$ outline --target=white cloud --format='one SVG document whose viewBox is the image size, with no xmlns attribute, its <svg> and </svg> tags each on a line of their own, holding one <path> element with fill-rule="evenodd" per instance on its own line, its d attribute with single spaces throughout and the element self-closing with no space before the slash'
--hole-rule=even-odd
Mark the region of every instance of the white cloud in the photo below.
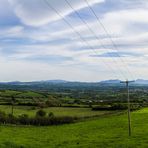
<svg viewBox="0 0 148 148">
<path fill-rule="evenodd" d="M 22 21 L 24 23 L 27 25 L 36 26 L 44 25 L 57 20 L 62 18 L 58 16 L 53 9 L 52 9 L 47 5 L 46 0 L 45 1 L 43 0 L 9 0 L 9 1 L 12 5 L 16 14 Z M 47 0 L 49 4 L 57 10 L 63 17 L 73 12 L 73 10 L 69 8 L 65 1 L 63 0 Z M 75 7 L 76 10 L 81 9 L 86 7 L 86 4 L 84 0 L 70 0 L 71 4 Z M 90 5 L 96 4 L 97 3 L 103 2 L 103 0 L 89 0 Z"/>
<path fill-rule="evenodd" d="M 122 78 L 120 71 L 128 75 L 126 70 L 123 64 L 119 58 L 115 58 L 103 57 L 91 56 L 96 54 L 100 55 L 109 52 L 116 52 L 113 48 L 110 40 L 96 19 L 87 19 L 86 16 L 84 18 L 95 33 L 98 36 L 99 40 L 95 38 L 95 37 L 81 21 L 76 16 L 70 18 L 68 15 L 73 12 L 64 2 L 64 0 L 50 0 L 49 2 L 73 25 L 74 29 L 78 31 L 87 43 L 95 49 L 96 53 L 91 49 L 88 48 L 87 44 L 81 41 L 80 37 L 69 27 L 53 12 L 46 5 L 42 0 L 9 0 L 16 14 L 25 25 L 21 24 L 11 25 L 7 26 L 0 29 L 0 39 L 2 39 L 0 45 L 0 65 L 3 70 L 0 73 L 4 80 L 15 80 L 15 79 L 27 81 L 31 80 L 52 79 L 66 79 L 71 80 L 92 81 L 117 77 Z M 119 48 L 119 52 L 131 53 L 127 56 L 122 58 L 127 64 L 132 72 L 136 73 L 137 70 L 144 72 L 141 77 L 146 78 L 147 70 L 144 68 L 148 65 L 147 58 L 148 52 L 147 47 L 148 35 L 148 31 L 146 27 L 148 24 L 147 16 L 148 12 L 145 8 L 134 8 L 130 9 L 115 10 L 111 12 L 105 12 L 101 15 L 100 19 L 116 44 Z M 55 56 L 72 58 L 72 60 L 62 61 L 54 63 L 43 60 L 43 62 L 36 60 L 28 60 L 37 57 L 43 57 L 45 56 Z M 86 7 L 86 6 L 83 0 L 69 0 L 76 9 L 81 9 Z M 102 0 L 89 0 L 91 5 L 99 3 Z M 99 46 L 101 42 L 107 49 Z M 85 10 L 85 14 L 90 13 L 86 8 Z M 132 56 L 132 54 L 137 54 L 137 56 Z M 130 3 L 135 4 L 131 0 Z M 94 8 L 98 8 L 96 4 Z M 10 75 L 10 70 L 13 75 Z M 113 71 L 110 67 L 114 69 Z"/>
<path fill-rule="evenodd" d="M 19 37 L 25 35 L 23 34 L 24 28 L 23 26 L 14 26 L 12 27 L 8 27 L 0 29 L 0 38 L 3 37 L 1 38 L 7 37 L 5 38 L 10 37 Z"/>
</svg>

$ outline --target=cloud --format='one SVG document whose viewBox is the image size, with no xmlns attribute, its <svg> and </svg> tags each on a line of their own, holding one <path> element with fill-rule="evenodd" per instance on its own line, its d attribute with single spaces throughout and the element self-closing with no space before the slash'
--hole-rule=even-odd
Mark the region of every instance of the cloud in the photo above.
<svg viewBox="0 0 148 148">
<path fill-rule="evenodd" d="M 99 55 L 92 55 L 92 57 L 111 57 L 115 58 L 124 57 L 139 57 L 144 55 L 142 54 L 138 53 L 140 54 L 129 52 L 106 52 L 108 53 L 104 53 Z"/>
<path fill-rule="evenodd" d="M 61 19 L 63 19 L 57 15 L 54 10 L 50 8 L 47 4 L 46 0 L 25 0 L 9 0 L 9 1 L 14 8 L 14 10 L 16 14 L 21 20 L 24 24 L 32 26 L 36 26 L 45 25 L 53 21 L 55 21 Z M 47 0 L 49 4 L 53 7 L 64 17 L 67 15 L 68 15 L 73 12 L 73 10 L 69 8 L 66 4 L 65 0 Z M 71 0 L 71 4 L 75 7 L 76 10 L 81 9 L 86 7 L 86 5 L 85 1 L 81 0 Z M 98 3 L 103 2 L 103 0 L 89 0 L 90 5 L 92 5 Z"/>
<path fill-rule="evenodd" d="M 80 33 L 85 42 L 83 42 L 79 36 L 60 18 L 45 4 L 43 0 L 9 0 L 11 7 L 9 13 L 14 10 L 16 16 L 11 16 L 13 19 L 17 16 L 22 21 L 15 24 L 11 24 L 11 18 L 9 22 L 5 21 L 7 24 L 0 27 L 0 65 L 2 69 L 0 73 L 3 80 L 22 80 L 27 81 L 31 80 L 52 79 L 65 79 L 70 80 L 93 81 L 112 78 L 122 78 L 120 71 L 129 77 L 128 73 L 120 58 L 116 55 L 118 54 L 129 67 L 130 71 L 137 73 L 136 71 L 142 71 L 142 76 L 138 76 L 146 79 L 147 75 L 146 68 L 148 65 L 147 59 L 148 55 L 147 45 L 148 41 L 148 24 L 147 15 L 148 11 L 146 8 L 148 2 L 143 0 L 120 0 L 119 1 L 109 0 L 104 1 L 98 0 L 89 0 L 90 3 L 102 22 L 114 41 L 118 48 L 118 53 L 114 48 L 108 36 L 87 7 L 83 0 L 69 0 L 70 2 L 85 20 L 95 33 L 93 35 L 86 26 L 66 4 L 63 0 L 51 0 L 49 1 L 61 14 L 67 20 L 71 23 L 74 29 Z M 88 45 L 89 44 L 94 49 L 91 49 Z M 102 43 L 106 48 L 102 47 Z"/>
</svg>

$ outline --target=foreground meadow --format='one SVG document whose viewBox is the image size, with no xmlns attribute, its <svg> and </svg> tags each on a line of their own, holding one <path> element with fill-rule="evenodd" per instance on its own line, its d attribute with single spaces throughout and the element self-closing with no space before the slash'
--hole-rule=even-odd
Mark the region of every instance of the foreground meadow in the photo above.
<svg viewBox="0 0 148 148">
<path fill-rule="evenodd" d="M 59 126 L 37 127 L 33 126 L 6 126 L 0 125 L 0 131 L 1 134 L 0 139 L 0 147 L 3 148 L 58 148 L 56 147 L 63 148 L 74 148 L 78 147 L 97 148 L 120 148 L 118 147 L 125 148 L 147 148 L 148 146 L 148 107 L 139 111 L 132 112 L 132 135 L 129 139 L 127 131 L 127 118 L 126 114 L 120 115 L 113 115 L 102 117 L 88 121 L 89 120 L 77 123 L 61 125 Z"/>
</svg>

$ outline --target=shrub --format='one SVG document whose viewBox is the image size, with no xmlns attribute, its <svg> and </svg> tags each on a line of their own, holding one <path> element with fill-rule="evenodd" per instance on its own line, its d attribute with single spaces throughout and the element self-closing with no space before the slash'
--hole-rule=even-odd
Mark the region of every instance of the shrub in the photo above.
<svg viewBox="0 0 148 148">
<path fill-rule="evenodd" d="M 18 122 L 17 118 L 11 114 L 8 114 L 7 118 L 6 119 L 6 123 L 15 124 L 19 123 Z"/>
<path fill-rule="evenodd" d="M 36 110 L 36 108 L 37 107 L 33 106 L 29 109 L 34 110 Z"/>
<path fill-rule="evenodd" d="M 6 117 L 6 116 L 5 112 L 1 111 L 0 112 L 0 123 L 5 123 Z"/>
<path fill-rule="evenodd" d="M 137 110 L 141 108 L 142 106 L 139 104 L 131 104 L 131 111 Z"/>
<path fill-rule="evenodd" d="M 52 113 L 51 111 L 48 115 L 49 119 L 50 118 L 54 117 L 53 111 Z"/>
<path fill-rule="evenodd" d="M 55 117 L 53 113 L 51 111 L 48 115 L 48 117 L 44 116 L 46 115 L 46 112 L 42 110 L 40 110 L 36 113 L 38 114 L 34 117 L 30 117 L 32 118 L 28 117 L 28 115 L 27 114 L 23 114 L 18 117 L 16 117 L 11 114 L 6 115 L 4 112 L 0 112 L 0 123 L 6 124 L 4 123 L 10 124 L 14 124 L 27 125 L 44 126 L 51 125 L 55 125 L 66 124 L 75 122 L 78 118 L 74 117 L 67 117 L 69 116 L 61 117 Z"/>
<path fill-rule="evenodd" d="M 111 110 L 126 110 L 128 108 L 127 104 L 116 104 L 118 103 L 111 105 Z"/>
<path fill-rule="evenodd" d="M 37 117 L 45 117 L 46 116 L 46 112 L 43 110 L 41 109 L 37 111 L 36 114 Z"/>
<path fill-rule="evenodd" d="M 66 124 L 71 123 L 72 123 L 77 119 L 74 117 L 64 116 L 66 117 L 57 117 L 51 118 L 51 123 L 54 125 L 65 124 L 68 123 Z"/>
<path fill-rule="evenodd" d="M 49 107 L 56 107 L 61 105 L 59 104 L 61 104 L 59 100 L 56 99 L 51 96 L 49 96 L 49 98 L 46 102 L 46 106 Z"/>
<path fill-rule="evenodd" d="M 91 108 L 93 109 L 91 110 L 98 111 L 110 110 L 110 106 L 95 106 Z"/>
<path fill-rule="evenodd" d="M 18 119 L 19 123 L 25 125 L 29 125 L 30 123 L 30 122 L 29 118 L 27 114 L 23 114 L 19 116 Z"/>
<path fill-rule="evenodd" d="M 46 107 L 46 106 L 45 102 L 40 102 L 36 105 L 40 108 L 41 108 L 41 109 Z"/>
<path fill-rule="evenodd" d="M 95 111 L 100 110 L 126 110 L 127 109 L 127 105 L 126 104 L 122 104 L 118 103 L 120 104 L 116 103 L 114 104 L 108 105 L 98 106 L 92 107 L 92 110 L 97 110 Z"/>
<path fill-rule="evenodd" d="M 127 110 L 128 108 L 127 104 L 118 103 L 114 103 L 114 104 L 103 106 L 98 106 L 92 107 L 92 110 L 96 111 L 99 110 Z M 142 107 L 138 104 L 130 104 L 130 107 L 131 111 L 136 110 L 141 108 Z"/>
</svg>

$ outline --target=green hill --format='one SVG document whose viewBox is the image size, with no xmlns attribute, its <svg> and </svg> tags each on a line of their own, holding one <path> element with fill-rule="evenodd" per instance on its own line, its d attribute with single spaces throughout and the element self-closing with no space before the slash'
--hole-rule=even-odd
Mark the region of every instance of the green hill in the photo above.
<svg viewBox="0 0 148 148">
<path fill-rule="evenodd" d="M 37 127 L 32 126 L 28 127 L 16 126 L 1 126 L 0 147 L 5 148 L 10 148 L 8 147 L 15 148 L 56 148 L 120 148 L 147 148 L 148 146 L 148 108 L 138 111 L 132 112 L 132 136 L 128 138 L 127 125 L 127 114 L 121 115 L 114 115 L 107 117 L 102 117 L 97 119 L 71 124 L 59 126 Z"/>
</svg>

